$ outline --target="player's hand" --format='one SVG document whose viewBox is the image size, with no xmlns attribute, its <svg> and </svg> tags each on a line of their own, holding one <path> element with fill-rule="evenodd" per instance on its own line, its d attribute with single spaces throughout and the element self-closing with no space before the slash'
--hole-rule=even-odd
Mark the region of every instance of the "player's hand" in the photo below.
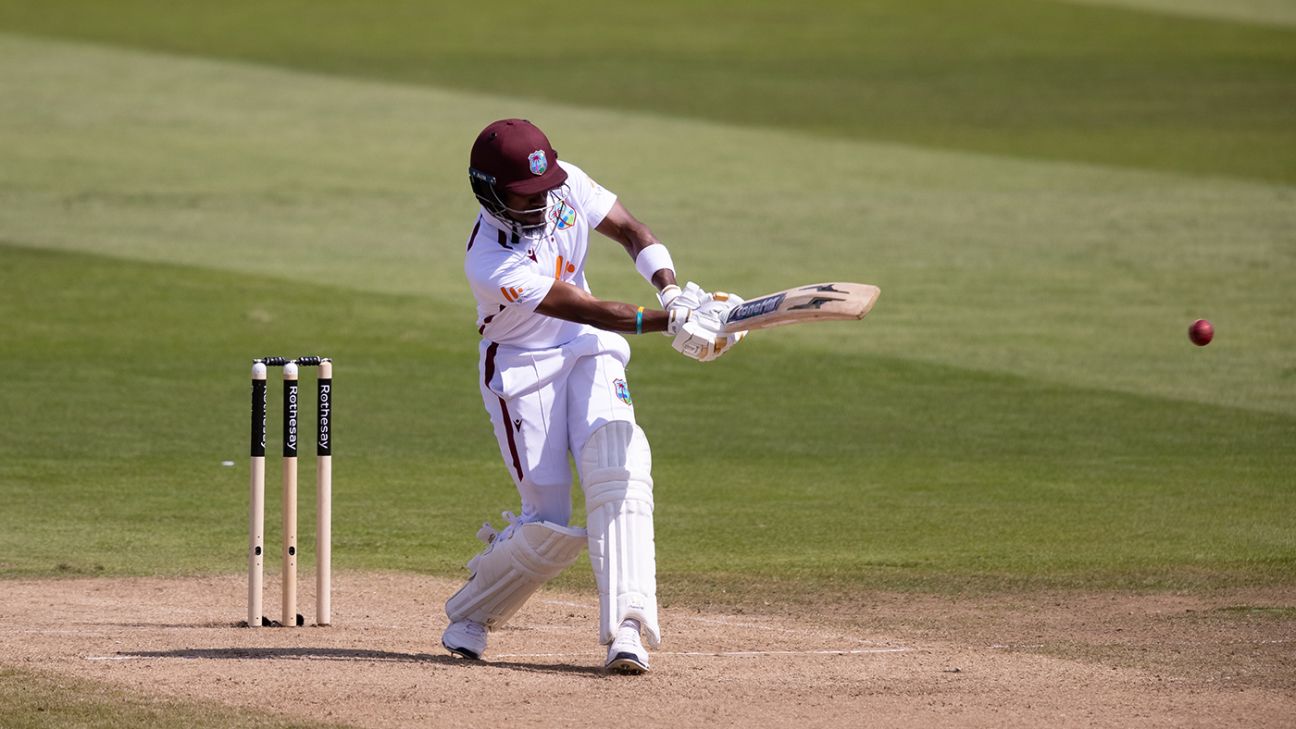
<svg viewBox="0 0 1296 729">
<path fill-rule="evenodd" d="M 656 294 L 663 310 L 669 310 L 672 303 L 682 294 L 682 290 L 677 284 L 669 284 Z"/>
<path fill-rule="evenodd" d="M 678 325 L 672 346 L 687 357 L 705 362 L 714 360 L 729 350 L 746 336 L 746 331 L 729 334 L 722 333 L 722 329 L 730 311 L 744 301 L 736 295 L 717 293 L 712 298 L 687 314 L 687 318 Z"/>
<path fill-rule="evenodd" d="M 729 312 L 746 302 L 740 295 L 718 291 L 710 295 L 713 299 L 703 307 L 717 316 L 723 325 L 728 323 Z M 735 342 L 748 334 L 747 330 L 743 330 L 730 335 L 738 337 Z"/>
<path fill-rule="evenodd" d="M 674 307 L 683 307 L 691 310 L 712 299 L 712 294 L 708 293 L 695 283 L 690 281 L 682 289 L 678 286 L 673 284 L 668 286 L 657 294 L 663 310 L 668 310 Z"/>
<path fill-rule="evenodd" d="M 722 326 L 728 322 L 729 312 L 746 302 L 740 295 L 718 291 L 711 295 L 712 301 L 705 304 L 701 307 L 709 312 L 713 312 L 720 321 Z M 740 341 L 747 336 L 748 330 L 742 330 L 724 335 L 728 340 L 721 343 L 715 354 L 718 357 Z"/>
<path fill-rule="evenodd" d="M 691 312 L 703 304 L 712 300 L 714 296 L 690 280 L 683 289 L 673 285 L 668 286 L 659 293 L 659 299 L 663 309 L 670 313 L 670 319 L 666 328 L 662 333 L 667 336 L 674 337 L 689 317 Z"/>
<path fill-rule="evenodd" d="M 726 313 L 730 310 L 746 302 L 740 295 L 718 291 L 712 294 L 708 294 L 712 301 L 721 302 L 728 305 L 723 307 Z"/>
</svg>

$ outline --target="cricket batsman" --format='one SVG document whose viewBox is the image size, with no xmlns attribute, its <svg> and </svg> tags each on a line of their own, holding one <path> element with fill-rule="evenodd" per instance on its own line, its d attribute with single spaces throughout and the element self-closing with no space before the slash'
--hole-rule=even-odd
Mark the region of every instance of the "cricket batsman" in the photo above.
<svg viewBox="0 0 1296 729">
<path fill-rule="evenodd" d="M 450 623 L 442 635 L 443 646 L 456 656 L 478 660 L 486 653 L 488 632 L 503 626 L 541 585 L 558 575 L 588 549 L 600 596 L 599 642 L 608 646 L 606 669 L 635 675 L 649 670 L 649 657 L 641 638 L 654 648 L 660 644 L 656 589 L 651 453 L 645 433 L 637 426 L 626 371 L 631 351 L 622 333 L 661 332 L 671 337 L 674 348 L 689 358 L 707 362 L 730 350 L 746 333 L 722 334 L 724 316 L 743 300 L 736 296 L 706 292 L 691 282 L 681 290 L 669 250 L 608 191 L 573 164 L 560 160 L 545 134 L 527 120 L 505 119 L 486 126 L 472 146 L 468 180 L 481 207 L 468 239 L 464 269 L 476 303 L 480 346 L 479 385 L 505 465 L 521 497 L 521 515 L 504 513 L 509 525 L 497 533 L 487 522 L 477 534 L 488 546 L 467 564 L 472 576 L 445 604 Z M 621 244 L 642 276 L 656 288 L 660 309 L 602 300 L 592 295 L 584 270 L 592 230 Z M 569 455 L 576 465 L 585 499 L 586 529 L 569 526 L 571 508 Z"/>
</svg>

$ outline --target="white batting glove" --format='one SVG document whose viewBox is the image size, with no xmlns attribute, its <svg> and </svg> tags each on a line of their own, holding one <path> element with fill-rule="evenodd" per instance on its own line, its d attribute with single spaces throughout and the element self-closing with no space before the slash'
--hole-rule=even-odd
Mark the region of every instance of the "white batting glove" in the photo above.
<svg viewBox="0 0 1296 729">
<path fill-rule="evenodd" d="M 669 310 L 672 303 L 682 294 L 682 290 L 677 284 L 670 284 L 656 294 L 663 310 Z"/>
<path fill-rule="evenodd" d="M 668 286 L 657 294 L 663 310 L 668 310 L 674 306 L 690 309 L 694 309 L 712 298 L 712 294 L 708 293 L 692 281 L 686 283 L 683 289 L 673 284 Z"/>
<path fill-rule="evenodd" d="M 713 303 L 704 307 L 718 312 L 718 317 L 723 324 L 727 323 L 729 314 L 732 310 L 745 303 L 745 299 L 736 294 L 718 291 L 711 295 Z M 718 342 L 718 346 L 715 351 L 715 358 L 728 351 L 748 334 L 747 329 L 723 335 L 726 341 Z"/>
<path fill-rule="evenodd" d="M 707 295 L 714 301 L 727 303 L 729 305 L 724 309 L 727 311 L 745 302 L 745 301 L 740 295 L 719 291 Z"/>
<path fill-rule="evenodd" d="M 685 356 L 703 362 L 712 361 L 733 347 L 746 335 L 745 331 L 727 335 L 721 331 L 729 312 L 744 301 L 739 297 L 717 293 L 714 298 L 688 313 L 687 318 L 677 326 L 677 331 L 671 345 Z"/>
<path fill-rule="evenodd" d="M 712 300 L 712 295 L 690 280 L 683 289 L 675 285 L 669 285 L 658 294 L 663 309 L 669 312 L 671 316 L 667 327 L 662 333 L 673 338 L 688 319 L 691 312 L 703 304 Z"/>
</svg>

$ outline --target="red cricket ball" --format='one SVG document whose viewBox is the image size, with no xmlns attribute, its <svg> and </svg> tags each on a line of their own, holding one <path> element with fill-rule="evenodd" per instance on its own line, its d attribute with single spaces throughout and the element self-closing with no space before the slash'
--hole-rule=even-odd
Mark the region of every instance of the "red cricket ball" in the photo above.
<svg viewBox="0 0 1296 729">
<path fill-rule="evenodd" d="M 1202 319 L 1198 319 L 1189 327 L 1189 338 L 1196 346 L 1204 346 L 1212 342 L 1214 331 L 1212 324 L 1208 320 Z"/>
</svg>

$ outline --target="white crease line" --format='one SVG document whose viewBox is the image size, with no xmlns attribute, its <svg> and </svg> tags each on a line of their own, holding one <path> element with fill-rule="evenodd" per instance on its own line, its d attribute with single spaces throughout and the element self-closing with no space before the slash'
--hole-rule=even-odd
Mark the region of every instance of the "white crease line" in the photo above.
<svg viewBox="0 0 1296 729">
<path fill-rule="evenodd" d="M 909 652 L 912 648 L 900 647 L 898 648 L 842 649 L 835 649 L 800 651 L 748 651 L 726 652 L 670 652 L 655 654 L 658 655 L 693 656 L 732 657 L 750 657 L 788 655 L 847 655 L 892 653 Z"/>
<path fill-rule="evenodd" d="M 524 627 L 514 627 L 510 624 L 505 630 L 515 630 L 518 632 L 537 632 L 560 633 L 569 633 L 577 629 L 569 625 L 528 625 Z"/>
<path fill-rule="evenodd" d="M 897 648 L 849 649 L 836 649 L 788 651 L 739 651 L 717 652 L 652 652 L 651 656 L 710 657 L 747 657 L 809 655 L 853 655 L 909 652 L 914 649 L 904 647 Z M 596 654 L 586 653 L 528 653 L 526 654 L 498 654 L 487 658 L 561 658 L 586 657 Z"/>
<path fill-rule="evenodd" d="M 1259 645 L 1288 644 L 1296 642 L 1292 640 L 1272 639 L 1261 639 L 1259 640 L 1202 641 L 1161 642 L 1157 645 L 1166 646 L 1188 646 L 1193 647 L 1235 645 Z M 1046 648 L 1048 644 L 991 644 L 989 648 L 1003 650 L 1036 649 Z"/>
<path fill-rule="evenodd" d="M 707 618 L 690 615 L 670 615 L 672 620 L 682 619 L 707 624 L 738 628 L 747 628 L 778 632 L 797 634 L 814 634 L 823 635 L 825 631 L 802 628 L 787 628 L 757 623 L 741 622 L 715 618 Z M 557 600 L 544 600 L 544 604 L 572 607 L 593 610 L 597 607 L 588 604 Z M 861 639 L 859 642 L 870 642 Z"/>
<path fill-rule="evenodd" d="M 566 601 L 558 600 L 543 600 L 542 603 L 545 604 L 579 608 L 586 609 L 594 609 L 594 606 L 589 604 Z"/>
<path fill-rule="evenodd" d="M 60 629 L 18 629 L 16 630 L 10 630 L 0 631 L 0 635 L 9 633 L 20 634 L 53 635 L 90 636 L 103 636 L 109 634 L 104 630 L 82 630 Z"/>
<path fill-rule="evenodd" d="M 719 625 L 730 627 L 751 628 L 783 632 L 815 632 L 804 629 L 792 629 L 766 625 L 757 623 L 738 622 L 714 618 L 707 618 L 686 615 L 684 616 L 672 616 L 707 624 Z"/>
<path fill-rule="evenodd" d="M 820 630 L 803 628 L 788 628 L 757 623 L 740 622 L 711 618 L 683 615 L 685 616 L 672 616 L 673 619 L 684 619 L 706 624 L 735 628 L 755 629 L 790 634 L 830 636 L 832 632 Z M 866 640 L 846 636 L 841 637 L 863 643 L 874 642 Z"/>
</svg>

